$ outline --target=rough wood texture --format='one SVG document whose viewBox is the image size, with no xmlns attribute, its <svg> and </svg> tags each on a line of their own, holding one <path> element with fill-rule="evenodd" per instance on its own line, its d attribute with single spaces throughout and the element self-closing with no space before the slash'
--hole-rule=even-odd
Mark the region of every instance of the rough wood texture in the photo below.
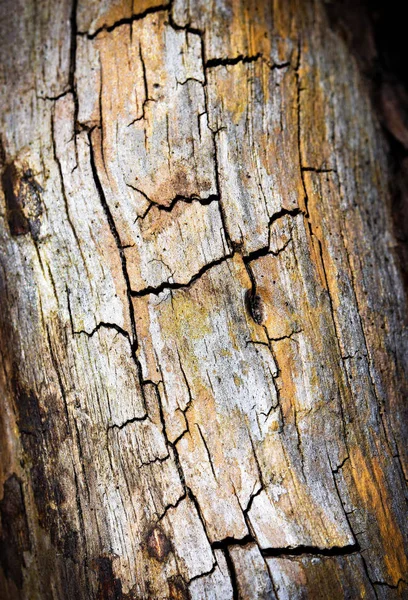
<svg viewBox="0 0 408 600">
<path fill-rule="evenodd" d="M 406 482 L 408 475 L 406 399 L 408 388 L 407 309 L 388 206 L 390 180 L 386 145 L 357 63 L 342 39 L 330 27 L 324 6 L 318 2 L 265 2 L 261 0 L 176 0 L 168 4 L 152 0 L 28 2 L 0 2 L 1 162 L 0 266 L 1 324 L 0 597 L 6 600 L 91 599 L 284 599 L 408 598 Z"/>
</svg>

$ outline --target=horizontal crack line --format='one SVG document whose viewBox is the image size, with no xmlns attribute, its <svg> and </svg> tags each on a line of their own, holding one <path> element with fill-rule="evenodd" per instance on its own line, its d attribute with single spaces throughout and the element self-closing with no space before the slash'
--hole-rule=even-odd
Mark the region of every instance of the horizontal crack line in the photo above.
<svg viewBox="0 0 408 600">
<path fill-rule="evenodd" d="M 141 20 L 150 14 L 169 10 L 171 7 L 171 3 L 150 7 L 140 13 L 138 13 L 129 17 L 125 17 L 117 21 L 111 25 L 103 25 L 97 29 L 92 33 L 78 31 L 76 35 L 85 36 L 89 39 L 93 39 L 99 35 L 102 31 L 110 32 L 120 26 L 133 23 L 135 21 Z"/>
<path fill-rule="evenodd" d="M 161 204 L 150 199 L 145 192 L 133 185 L 126 182 L 126 186 L 140 194 L 150 203 L 144 213 L 136 217 L 135 222 L 140 219 L 141 220 L 145 219 L 152 208 L 156 208 L 160 211 L 171 212 L 178 203 L 192 204 L 196 202 L 204 206 L 207 206 L 216 201 L 219 201 L 219 196 L 216 194 L 211 194 L 206 197 L 201 197 L 197 195 L 186 196 L 178 195 L 174 197 L 168 205 Z"/>
<path fill-rule="evenodd" d="M 252 56 L 245 56 L 241 54 L 235 57 L 229 58 L 230 57 L 222 58 L 213 58 L 208 60 L 205 64 L 205 68 L 210 68 L 218 66 L 222 66 L 233 65 L 240 63 L 249 63 L 254 62 L 263 56 L 260 52 Z"/>
<path fill-rule="evenodd" d="M 145 421 L 149 418 L 147 413 L 140 417 L 135 417 L 131 418 L 120 424 L 113 423 L 113 424 L 108 425 L 107 431 L 108 430 L 109 431 L 114 429 L 119 430 L 123 429 L 129 425 L 137 422 L 141 422 Z"/>
<path fill-rule="evenodd" d="M 153 286 L 149 286 L 139 291 L 135 290 L 131 290 L 131 295 L 134 297 L 140 297 L 145 296 L 151 294 L 158 295 L 162 292 L 166 290 L 173 290 L 178 289 L 185 288 L 189 287 L 192 283 L 198 279 L 205 273 L 212 268 L 223 263 L 225 261 L 233 257 L 233 253 L 231 253 L 221 257 L 221 258 L 205 265 L 186 283 L 175 282 L 171 282 L 167 281 L 155 287 Z"/>
<path fill-rule="evenodd" d="M 86 336 L 91 337 L 98 331 L 102 328 L 114 329 L 118 333 L 122 335 L 128 339 L 130 339 L 129 333 L 114 323 L 101 322 L 96 325 L 96 327 L 89 332 L 85 330 L 74 330 L 71 332 L 75 335 L 85 334 Z"/>
<path fill-rule="evenodd" d="M 302 545 L 294 547 L 275 548 L 261 549 L 261 554 L 265 557 L 295 556 L 306 555 L 337 556 L 342 556 L 349 555 L 360 552 L 360 546 L 357 542 L 343 546 L 334 546 L 327 548 L 321 548 L 317 546 L 312 546 Z"/>
<path fill-rule="evenodd" d="M 326 548 L 322 548 L 317 546 L 301 545 L 293 547 L 260 548 L 260 552 L 265 558 L 308 555 L 316 556 L 341 556 L 350 555 L 361 551 L 359 542 L 342 546 L 334 546 Z M 232 546 L 245 546 L 251 543 L 257 543 L 256 539 L 250 533 L 242 538 L 236 539 L 237 538 L 228 537 L 220 541 L 216 541 L 211 544 L 213 549 L 221 549 L 225 550 Z"/>
<path fill-rule="evenodd" d="M 233 257 L 235 253 L 231 252 L 203 266 L 189 281 L 185 283 L 166 281 L 156 286 L 148 286 L 140 290 L 131 290 L 130 294 L 134 297 L 142 297 L 151 294 L 158 295 L 166 290 L 174 290 L 188 287 L 210 269 Z M 268 254 L 276 254 L 270 249 L 269 244 L 244 256 L 239 251 L 238 253 L 246 264 Z M 298 208 L 291 210 L 283 209 L 272 215 L 269 222 L 269 226 L 277 220 L 286 215 L 293 217 L 304 213 Z M 210 196 L 206 199 L 202 199 L 191 197 L 191 201 L 197 201 L 203 204 L 208 204 L 219 200 L 219 195 Z M 172 205 L 180 201 L 189 202 L 190 198 L 178 197 L 173 200 Z M 142 217 L 137 218 L 145 218 L 152 205 L 150 205 Z M 169 211 L 172 209 L 163 207 L 161 210 Z"/>
<path fill-rule="evenodd" d="M 260 59 L 272 70 L 275 69 L 281 69 L 291 66 L 289 61 L 282 63 L 271 63 L 266 60 L 261 52 L 258 52 L 257 54 L 249 56 L 245 56 L 241 54 L 234 57 L 214 58 L 207 60 L 205 64 L 205 69 L 208 69 L 220 66 L 232 66 L 241 63 L 250 63 L 255 62 Z"/>
<path fill-rule="evenodd" d="M 218 265 L 237 254 L 241 257 L 245 264 L 248 264 L 256 260 L 261 257 L 271 254 L 276 255 L 270 248 L 268 243 L 268 245 L 243 256 L 240 252 L 232 252 L 225 255 L 220 258 L 205 265 L 186 283 L 166 281 L 156 286 L 148 286 L 140 290 L 131 290 L 130 294 L 134 297 L 140 297 L 152 294 L 157 295 L 166 290 L 174 290 L 188 287 L 205 273 L 213 267 Z M 283 209 L 271 217 L 270 224 L 285 215 L 296 216 L 299 214 L 303 214 L 300 209 L 288 210 Z M 216 200 L 219 197 L 215 196 L 212 201 Z M 211 203 L 209 199 L 207 203 Z"/>
</svg>

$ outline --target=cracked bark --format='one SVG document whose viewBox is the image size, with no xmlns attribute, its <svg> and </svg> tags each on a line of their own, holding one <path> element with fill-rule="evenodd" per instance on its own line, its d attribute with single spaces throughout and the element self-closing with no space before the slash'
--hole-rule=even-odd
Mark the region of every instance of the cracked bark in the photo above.
<svg viewBox="0 0 408 600">
<path fill-rule="evenodd" d="M 392 188 L 387 146 L 359 62 L 329 20 L 323 3 L 250 1 L 73 0 L 9 3 L 0 3 L 1 162 L 0 221 L 0 382 L 2 397 L 0 452 L 0 597 L 8 600 L 270 598 L 406 598 L 408 594 L 406 484 L 408 472 L 406 406 L 408 364 L 405 293 L 389 207 Z M 401 121 L 393 119 L 387 104 L 387 129 L 404 142 Z"/>
</svg>

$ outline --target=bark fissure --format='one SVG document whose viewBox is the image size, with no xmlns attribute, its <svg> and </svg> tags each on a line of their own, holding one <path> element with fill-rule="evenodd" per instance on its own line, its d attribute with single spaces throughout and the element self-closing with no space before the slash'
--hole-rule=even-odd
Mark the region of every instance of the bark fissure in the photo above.
<svg viewBox="0 0 408 600">
<path fill-rule="evenodd" d="M 404 597 L 407 581 L 404 481 L 404 301 L 399 272 L 392 253 L 394 238 L 385 214 L 390 176 L 384 143 L 360 68 L 343 38 L 329 26 L 323 1 L 275 2 L 273 8 L 261 0 L 217 1 L 217 10 L 205 0 L 153 0 L 131 1 L 62 0 L 56 11 L 48 0 L 38 6 L 31 0 L 16 20 L 0 7 L 0 80 L 6 82 L 2 96 L 0 161 L 4 226 L 0 224 L 2 291 L 0 385 L 6 408 L 0 420 L 0 479 L 3 484 L 0 531 L 0 597 L 22 600 L 29 596 L 47 599 L 189 598 L 314 597 Z M 389 94 L 386 124 L 394 130 L 403 120 Z"/>
<path fill-rule="evenodd" d="M 78 0 L 72 0 L 72 11 L 70 17 L 70 33 L 71 37 L 70 42 L 70 52 L 69 75 L 69 90 L 72 92 L 74 104 L 74 133 L 77 129 L 79 106 L 78 97 L 76 87 L 76 68 L 77 46 L 77 18 Z"/>
<path fill-rule="evenodd" d="M 63 172 L 61 162 L 58 156 L 56 145 L 55 137 L 54 124 L 54 115 L 52 115 L 51 120 L 51 134 L 53 149 L 53 153 L 54 159 L 57 165 L 59 174 L 62 196 L 64 203 L 66 215 L 69 224 L 80 254 L 84 265 L 85 269 L 87 269 L 87 263 L 85 258 L 80 240 L 70 213 L 68 197 L 66 192 Z M 90 276 L 89 272 L 87 276 Z"/>
<path fill-rule="evenodd" d="M 147 16 L 159 12 L 168 11 L 171 7 L 171 3 L 149 7 L 145 10 L 141 12 L 125 18 L 121 19 L 110 25 L 104 25 L 99 28 L 91 34 L 86 32 L 80 31 L 77 32 L 77 35 L 84 36 L 91 40 L 97 37 L 100 33 L 104 31 L 109 33 L 119 27 L 123 25 L 127 25 L 131 24 L 136 21 L 143 20 Z"/>
<path fill-rule="evenodd" d="M 180 283 L 167 281 L 162 283 L 157 287 L 149 286 L 139 291 L 131 290 L 131 295 L 134 297 L 142 297 L 151 294 L 158 295 L 165 291 L 169 291 L 173 290 L 189 288 L 193 283 L 199 279 L 208 271 L 214 267 L 221 264 L 227 260 L 232 258 L 233 254 L 229 254 L 224 256 L 219 259 L 207 264 L 186 283 Z"/>
<path fill-rule="evenodd" d="M 235 57 L 217 58 L 212 59 L 208 60 L 205 64 L 205 69 L 213 68 L 218 66 L 222 66 L 235 65 L 239 63 L 249 63 L 257 61 L 262 55 L 259 53 L 251 56 L 247 56 L 239 55 Z"/>
<path fill-rule="evenodd" d="M 120 424 L 113 423 L 107 427 L 107 431 L 116 430 L 121 430 L 131 424 L 138 422 L 143 422 L 150 418 L 147 413 L 139 417 L 135 417 L 131 418 Z M 141 466 L 145 466 L 151 464 L 155 462 L 162 462 L 168 458 L 168 456 L 163 458 L 159 457 L 152 460 L 152 461 L 144 463 L 142 461 Z"/>
<path fill-rule="evenodd" d="M 214 466 L 213 460 L 207 443 L 200 427 L 198 423 L 195 423 L 202 441 L 204 445 L 208 458 L 212 473 L 214 477 L 215 481 L 217 481 L 217 477 Z"/>
<path fill-rule="evenodd" d="M 219 196 L 215 195 L 211 195 L 207 197 L 202 197 L 195 195 L 188 197 L 178 195 L 173 198 L 168 205 L 158 203 L 150 199 L 142 190 L 131 184 L 126 183 L 127 187 L 128 187 L 139 193 L 150 203 L 143 214 L 136 217 L 135 222 L 139 220 L 144 220 L 153 207 L 160 211 L 167 212 L 171 212 L 178 203 L 193 204 L 191 203 L 197 202 L 203 206 L 207 206 L 214 202 L 219 201 Z"/>
<path fill-rule="evenodd" d="M 357 542 L 343 546 L 324 547 L 308 546 L 307 545 L 282 547 L 260 548 L 261 553 L 265 558 L 292 556 L 301 556 L 305 555 L 318 556 L 346 556 L 360 553 L 360 547 Z M 250 533 L 244 537 L 239 539 L 230 537 L 213 543 L 212 545 L 213 549 L 218 549 L 227 550 L 232 546 L 239 546 L 244 547 L 254 542 L 258 547 L 260 545 L 257 541 Z"/>
<path fill-rule="evenodd" d="M 321 548 L 313 546 L 305 546 L 281 548 L 277 548 L 261 549 L 261 554 L 266 557 L 301 556 L 305 555 L 320 556 L 346 556 L 355 554 L 360 552 L 360 547 L 358 543 L 341 546 L 335 546 L 328 548 Z"/>
<path fill-rule="evenodd" d="M 129 342 L 131 344 L 130 336 L 129 333 L 116 324 L 112 323 L 100 322 L 90 331 L 82 330 L 72 330 L 72 335 L 79 335 L 83 334 L 89 337 L 91 337 L 96 333 L 102 328 L 113 329 L 119 334 L 126 338 Z"/>
<path fill-rule="evenodd" d="M 92 173 L 97 191 L 109 225 L 112 234 L 116 244 L 121 259 L 123 276 L 126 282 L 128 299 L 128 306 L 132 330 L 133 344 L 136 349 L 137 340 L 134 312 L 131 296 L 130 283 L 126 262 L 126 257 L 121 244 L 120 236 L 118 232 L 111 212 L 103 190 L 101 182 L 99 178 L 95 161 L 91 132 L 88 133 L 90 153 L 90 161 Z"/>
</svg>

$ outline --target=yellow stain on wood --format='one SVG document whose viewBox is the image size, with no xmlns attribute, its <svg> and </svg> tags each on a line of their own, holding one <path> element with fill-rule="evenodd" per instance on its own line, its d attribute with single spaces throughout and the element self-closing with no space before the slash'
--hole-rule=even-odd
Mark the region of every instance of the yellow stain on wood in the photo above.
<svg viewBox="0 0 408 600">
<path fill-rule="evenodd" d="M 371 465 L 359 448 L 354 446 L 350 454 L 350 458 L 353 470 L 353 476 L 359 497 L 363 502 L 366 510 L 375 517 L 379 530 L 382 545 L 384 549 L 384 562 L 394 585 L 408 573 L 408 560 L 405 552 L 402 534 L 393 518 L 391 510 L 392 502 L 387 490 L 388 486 L 379 461 L 376 457 L 371 457 Z"/>
<path fill-rule="evenodd" d="M 163 325 L 166 332 L 171 335 L 173 334 L 176 339 L 197 340 L 211 334 L 213 330 L 211 325 L 210 314 L 211 308 L 204 302 L 197 302 L 196 298 L 188 291 L 181 290 L 177 293 L 177 297 L 173 303 L 173 310 L 167 313 Z"/>
</svg>

